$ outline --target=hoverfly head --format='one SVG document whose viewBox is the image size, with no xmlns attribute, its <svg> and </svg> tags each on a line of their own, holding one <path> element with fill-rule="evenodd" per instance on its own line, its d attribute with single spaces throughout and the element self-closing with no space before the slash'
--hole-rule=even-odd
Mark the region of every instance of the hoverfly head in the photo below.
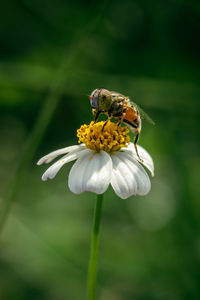
<svg viewBox="0 0 200 300">
<path fill-rule="evenodd" d="M 106 89 L 103 88 L 99 90 L 99 94 L 98 98 L 99 102 L 99 110 L 102 111 L 108 111 L 111 105 L 112 101 L 112 96 L 111 92 Z"/>
<path fill-rule="evenodd" d="M 104 111 L 108 111 L 111 105 L 112 101 L 112 93 L 107 90 L 103 88 L 99 88 L 101 89 L 95 89 L 91 94 L 89 97 L 92 108 L 102 112 Z"/>
</svg>

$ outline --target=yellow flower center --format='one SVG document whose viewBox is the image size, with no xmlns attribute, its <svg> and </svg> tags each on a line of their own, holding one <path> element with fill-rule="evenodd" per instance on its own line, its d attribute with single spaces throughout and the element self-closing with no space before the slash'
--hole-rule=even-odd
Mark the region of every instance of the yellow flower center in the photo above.
<svg viewBox="0 0 200 300">
<path fill-rule="evenodd" d="M 127 147 L 127 144 L 130 143 L 130 137 L 127 135 L 129 131 L 130 130 L 126 127 L 122 127 L 110 121 L 109 120 L 105 126 L 105 121 L 98 122 L 96 123 L 95 124 L 93 120 L 89 125 L 83 124 L 77 131 L 77 136 L 79 139 L 78 143 L 84 143 L 88 148 L 98 152 L 101 150 L 103 150 L 107 152 L 112 152 L 117 151 L 123 147 Z"/>
</svg>

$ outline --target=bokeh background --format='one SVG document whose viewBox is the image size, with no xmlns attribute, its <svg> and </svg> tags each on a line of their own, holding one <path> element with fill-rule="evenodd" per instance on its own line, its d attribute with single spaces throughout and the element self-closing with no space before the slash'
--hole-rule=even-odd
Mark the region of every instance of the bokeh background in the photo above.
<svg viewBox="0 0 200 300">
<path fill-rule="evenodd" d="M 200 293 L 200 198 L 199 183 L 200 173 L 199 138 L 200 102 L 199 72 L 200 30 L 200 2 L 183 0 L 152 1 L 126 0 L 86 1 L 48 0 L 8 0 L 1 4 L 0 17 L 0 209 L 0 300 L 42 300 L 85 299 L 86 280 L 95 195 L 88 193 L 76 196 L 70 192 L 67 185 L 68 174 L 73 162 L 65 166 L 52 181 L 42 182 L 40 178 L 47 166 L 36 166 L 37 159 L 53 150 L 77 143 L 76 130 L 81 124 L 91 122 L 92 116 L 88 96 L 94 88 L 103 87 L 129 95 L 137 103 L 156 121 L 156 127 L 143 122 L 143 130 L 139 143 L 150 152 L 155 162 L 155 176 L 150 194 L 144 197 L 132 197 L 126 200 L 119 199 L 110 187 L 105 196 L 101 232 L 97 294 L 99 300 L 166 300 L 199 299 Z"/>
</svg>

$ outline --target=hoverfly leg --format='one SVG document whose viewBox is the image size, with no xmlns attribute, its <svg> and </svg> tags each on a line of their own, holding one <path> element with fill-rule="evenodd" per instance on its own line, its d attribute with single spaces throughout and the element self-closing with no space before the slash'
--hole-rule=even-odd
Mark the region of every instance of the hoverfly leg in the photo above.
<svg viewBox="0 0 200 300">
<path fill-rule="evenodd" d="M 121 117 L 121 119 L 120 117 L 117 123 L 117 130 L 119 134 L 119 132 L 118 127 L 119 129 L 119 127 L 123 122 L 126 114 L 125 111 L 124 111 Z"/>
<path fill-rule="evenodd" d="M 96 110 L 94 109 L 92 109 L 92 114 L 95 120 L 96 113 Z"/>
<path fill-rule="evenodd" d="M 119 135 L 119 128 L 123 121 L 123 119 L 121 117 L 117 122 L 117 131 Z"/>
<path fill-rule="evenodd" d="M 105 127 L 110 119 L 112 118 L 110 117 L 108 117 L 108 118 L 105 122 L 103 126 L 101 131 L 103 132 Z"/>
<path fill-rule="evenodd" d="M 105 127 L 107 124 L 109 119 L 107 119 L 104 124 L 101 131 L 103 132 Z"/>
<path fill-rule="evenodd" d="M 99 111 L 97 111 L 95 115 L 95 118 L 94 123 L 96 123 L 101 112 Z"/>
<path fill-rule="evenodd" d="M 139 134 L 138 132 L 134 138 L 134 147 L 136 152 L 137 158 L 138 156 L 139 161 L 143 163 L 143 160 L 140 158 L 137 147 L 137 142 L 139 138 Z"/>
</svg>

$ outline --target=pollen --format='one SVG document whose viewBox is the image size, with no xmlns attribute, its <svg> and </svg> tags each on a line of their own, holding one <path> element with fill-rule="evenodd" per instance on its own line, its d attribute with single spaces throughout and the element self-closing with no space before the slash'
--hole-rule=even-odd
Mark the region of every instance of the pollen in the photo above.
<svg viewBox="0 0 200 300">
<path fill-rule="evenodd" d="M 103 121 L 95 123 L 93 121 L 88 125 L 85 124 L 80 127 L 81 128 L 77 130 L 77 136 L 79 139 L 79 143 L 84 143 L 88 148 L 97 152 L 101 151 L 102 150 L 108 152 L 108 153 L 117 151 L 121 149 L 123 147 L 127 147 L 130 142 L 130 138 L 128 134 L 129 130 L 127 127 L 123 127 L 119 126 L 115 123 L 114 123 L 109 120 L 107 123 Z"/>
</svg>

